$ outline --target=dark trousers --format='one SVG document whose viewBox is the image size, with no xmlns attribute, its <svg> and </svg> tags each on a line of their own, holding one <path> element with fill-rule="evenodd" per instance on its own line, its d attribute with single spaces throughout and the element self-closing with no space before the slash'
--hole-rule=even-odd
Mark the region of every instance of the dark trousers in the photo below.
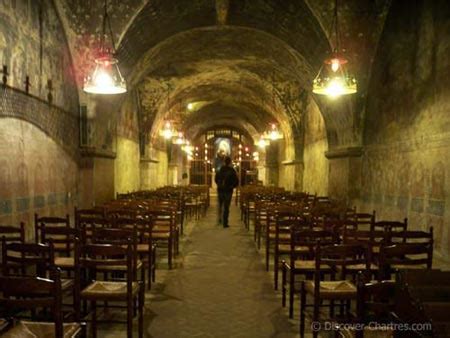
<svg viewBox="0 0 450 338">
<path fill-rule="evenodd" d="M 229 210 L 232 198 L 233 191 L 219 191 L 218 193 L 219 207 L 219 213 L 218 215 L 219 219 L 219 223 L 223 223 L 223 226 L 228 226 Z"/>
</svg>

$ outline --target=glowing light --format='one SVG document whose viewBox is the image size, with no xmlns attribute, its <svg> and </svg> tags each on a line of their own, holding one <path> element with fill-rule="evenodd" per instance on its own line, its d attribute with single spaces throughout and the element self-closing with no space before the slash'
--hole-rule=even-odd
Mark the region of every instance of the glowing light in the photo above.
<svg viewBox="0 0 450 338">
<path fill-rule="evenodd" d="M 166 121 L 164 124 L 164 127 L 159 134 L 167 140 L 171 139 L 176 133 L 170 121 Z"/>
<path fill-rule="evenodd" d="M 96 94 L 119 94 L 127 92 L 125 81 L 121 74 L 116 61 L 118 60 L 107 54 L 95 60 L 96 66 L 91 76 L 86 76 L 83 89 L 86 93 Z"/>
<path fill-rule="evenodd" d="M 256 144 L 259 148 L 263 149 L 267 146 L 270 145 L 270 141 L 262 137 L 256 142 Z"/>
<path fill-rule="evenodd" d="M 192 111 L 194 108 L 194 104 L 192 103 L 188 103 L 187 105 L 187 109 L 190 111 Z"/>
<path fill-rule="evenodd" d="M 333 72 L 335 72 L 339 69 L 340 65 L 340 60 L 338 58 L 334 58 L 332 59 L 331 60 L 331 68 Z"/>
<path fill-rule="evenodd" d="M 173 143 L 178 145 L 182 145 L 186 144 L 187 141 L 186 140 L 182 132 L 178 132 L 176 137 Z"/>
<path fill-rule="evenodd" d="M 267 140 L 275 141 L 281 139 L 283 139 L 283 135 L 282 134 L 278 129 L 277 125 L 275 123 L 271 123 L 270 126 L 269 130 L 265 132 L 264 133 L 262 137 Z"/>
</svg>

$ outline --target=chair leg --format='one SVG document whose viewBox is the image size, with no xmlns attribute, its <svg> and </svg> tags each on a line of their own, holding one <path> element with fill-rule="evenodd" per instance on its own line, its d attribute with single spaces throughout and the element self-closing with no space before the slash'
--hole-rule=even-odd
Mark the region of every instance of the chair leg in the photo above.
<svg viewBox="0 0 450 338">
<path fill-rule="evenodd" d="M 91 305 L 92 317 L 92 328 L 91 326 L 92 333 L 92 337 L 95 338 L 97 337 L 97 310 L 96 301 L 92 301 Z"/>
<path fill-rule="evenodd" d="M 318 322 L 319 320 L 319 310 L 320 302 L 317 301 L 316 296 L 314 296 L 314 303 L 312 323 Z M 318 329 L 314 329 L 313 332 L 313 336 L 314 338 L 318 337 Z"/>
<path fill-rule="evenodd" d="M 294 283 L 295 281 L 293 272 L 292 271 L 290 275 L 289 286 L 289 318 L 293 318 L 294 310 Z"/>
<path fill-rule="evenodd" d="M 127 336 L 128 338 L 132 338 L 133 334 L 132 329 L 133 329 L 133 325 L 134 305 L 134 299 L 132 298 L 127 298 Z"/>
<path fill-rule="evenodd" d="M 277 290 L 278 290 L 278 278 L 279 270 L 278 259 L 278 255 L 277 250 L 274 255 L 274 289 Z"/>
<path fill-rule="evenodd" d="M 142 287 L 140 288 L 139 297 L 139 309 L 138 328 L 138 337 L 141 338 L 143 337 L 143 333 L 144 315 L 143 317 L 144 306 L 145 296 L 144 291 L 144 287 Z"/>
<path fill-rule="evenodd" d="M 282 264 L 282 307 L 285 307 L 286 305 L 286 278 L 287 270 L 286 263 L 283 259 Z"/>
<path fill-rule="evenodd" d="M 301 284 L 300 297 L 300 337 L 304 338 L 305 326 L 305 315 L 306 299 L 305 288 L 303 280 Z"/>
<path fill-rule="evenodd" d="M 153 250 L 152 259 L 152 282 L 155 282 L 156 278 L 155 279 L 156 271 L 156 250 L 157 249 Z"/>
<path fill-rule="evenodd" d="M 270 241 L 268 240 L 266 240 L 266 249 L 265 247 L 266 253 L 266 271 L 269 271 L 269 262 L 270 256 L 269 258 L 270 254 L 269 256 L 270 248 Z"/>
<path fill-rule="evenodd" d="M 170 237 L 168 241 L 168 261 L 169 269 L 172 269 L 172 256 L 173 246 L 172 235 L 170 235 Z"/>
</svg>

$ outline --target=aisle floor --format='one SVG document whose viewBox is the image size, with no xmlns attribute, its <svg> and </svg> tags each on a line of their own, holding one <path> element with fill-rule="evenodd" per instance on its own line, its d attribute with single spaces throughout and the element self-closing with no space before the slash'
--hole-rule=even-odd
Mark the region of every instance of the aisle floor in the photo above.
<svg viewBox="0 0 450 338">
<path fill-rule="evenodd" d="M 247 231 L 240 220 L 238 208 L 233 204 L 230 215 L 230 228 L 225 229 L 216 224 L 217 207 L 213 204 L 209 209 L 206 216 L 197 221 L 190 221 L 181 242 L 180 253 L 173 270 L 168 270 L 164 263 L 157 272 L 157 281 L 146 295 L 145 314 L 145 336 L 159 338 L 208 337 L 283 338 L 298 337 L 298 320 L 289 320 L 286 309 L 282 309 L 280 295 L 273 290 L 272 275 L 264 270 L 263 252 L 258 252 L 253 241 L 252 233 Z M 121 337 L 126 335 L 125 324 L 101 326 L 101 337 Z"/>
</svg>

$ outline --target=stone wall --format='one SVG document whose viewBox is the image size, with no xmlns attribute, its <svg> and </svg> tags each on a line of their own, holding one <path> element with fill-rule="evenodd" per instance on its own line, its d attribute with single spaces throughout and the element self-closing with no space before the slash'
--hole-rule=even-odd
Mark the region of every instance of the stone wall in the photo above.
<svg viewBox="0 0 450 338">
<path fill-rule="evenodd" d="M 316 104 L 310 99 L 304 117 L 304 131 L 305 129 L 303 159 L 304 163 L 303 190 L 313 194 L 322 195 L 328 195 L 328 175 L 329 171 L 328 166 L 328 161 L 325 156 L 325 153 L 328 149 L 326 130 L 323 118 Z"/>
<path fill-rule="evenodd" d="M 27 234 L 30 239 L 33 232 L 33 222 L 34 213 L 41 215 L 57 215 L 62 216 L 73 211 L 73 207 L 77 202 L 79 177 L 78 176 L 78 163 L 51 138 L 33 124 L 13 118 L 0 118 L 0 224 L 18 224 L 21 220 L 27 224 Z"/>
<path fill-rule="evenodd" d="M 78 117 L 78 94 L 74 78 L 71 58 L 62 26 L 51 1 L 4 0 L 0 2 L 0 62 L 8 67 L 8 87 L 2 88 L 2 101 L 0 111 L 0 224 L 16 224 L 23 220 L 27 226 L 27 237 L 31 237 L 33 233 L 33 216 L 35 212 L 41 215 L 64 215 L 72 212 L 80 197 L 78 189 L 79 179 L 79 167 L 78 144 L 79 140 Z M 53 105 L 48 104 L 48 80 L 51 80 L 53 89 L 51 93 Z M 26 76 L 29 76 L 30 87 L 28 96 L 24 93 Z"/>
<path fill-rule="evenodd" d="M 435 228 L 436 252 L 449 259 L 450 193 L 449 167 L 450 141 L 450 79 L 449 75 L 450 63 L 450 38 L 448 34 L 450 30 L 450 4 L 446 1 L 424 1 L 394 1 L 388 16 L 373 69 L 367 102 L 364 141 L 364 154 L 362 158 L 362 188 L 360 198 L 355 201 L 366 210 L 376 209 L 379 219 L 401 219 L 408 216 L 411 229 L 427 229 L 430 225 Z"/>
<path fill-rule="evenodd" d="M 68 111 L 77 112 L 78 108 L 78 96 L 72 62 L 64 31 L 52 1 L 48 0 L 37 1 L 19 0 L 6 0 L 0 2 L 0 62 L 8 67 L 9 77 L 7 83 L 13 87 L 25 90 L 24 82 L 27 75 L 30 79 L 30 93 L 46 100 L 48 92 L 47 81 L 51 78 L 53 87 L 53 102 Z"/>
</svg>

